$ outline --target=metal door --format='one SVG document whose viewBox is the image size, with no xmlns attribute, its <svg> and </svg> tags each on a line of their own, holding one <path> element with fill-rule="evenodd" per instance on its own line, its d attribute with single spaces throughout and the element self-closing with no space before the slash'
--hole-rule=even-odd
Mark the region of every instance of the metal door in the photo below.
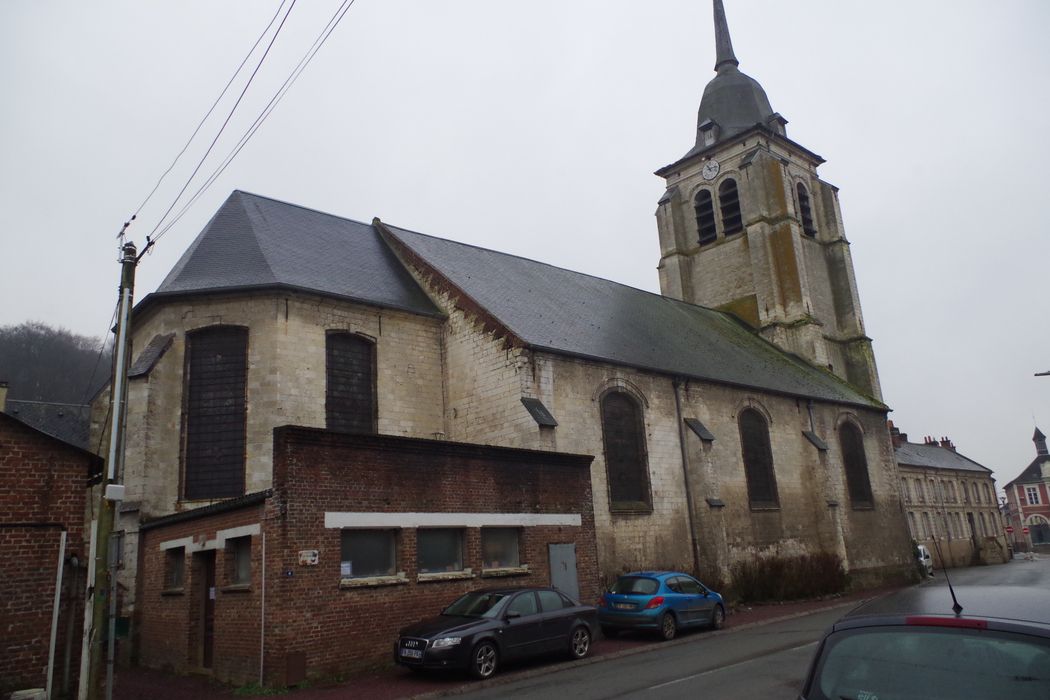
<svg viewBox="0 0 1050 700">
<path fill-rule="evenodd" d="M 214 620 L 216 589 L 215 572 L 215 555 L 213 551 L 202 554 L 204 579 L 202 607 L 202 651 L 201 655 L 203 668 L 211 669 L 213 665 L 214 633 Z"/>
<path fill-rule="evenodd" d="M 576 601 L 580 600 L 575 549 L 575 544 L 549 544 L 550 581 L 551 586 L 565 594 Z"/>
</svg>

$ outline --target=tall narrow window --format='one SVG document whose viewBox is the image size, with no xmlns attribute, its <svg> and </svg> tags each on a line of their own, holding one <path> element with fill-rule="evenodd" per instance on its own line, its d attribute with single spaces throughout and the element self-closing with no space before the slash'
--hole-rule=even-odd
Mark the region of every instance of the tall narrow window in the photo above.
<svg viewBox="0 0 1050 700">
<path fill-rule="evenodd" d="M 644 430 L 641 408 L 637 401 L 625 392 L 613 391 L 604 395 L 601 400 L 602 426 L 611 505 L 614 510 L 651 510 Z"/>
<path fill-rule="evenodd" d="M 847 487 L 851 503 L 854 508 L 862 507 L 867 508 L 873 506 L 873 499 L 862 435 L 859 429 L 853 423 L 845 422 L 839 429 L 839 437 L 843 458 Z"/>
<path fill-rule="evenodd" d="M 722 219 L 723 235 L 727 236 L 743 231 L 741 209 L 737 184 L 734 179 L 727 179 L 719 186 L 719 205 Z"/>
<path fill-rule="evenodd" d="M 186 499 L 209 499 L 243 495 L 246 436 L 246 390 L 248 329 L 239 327 L 215 326 L 187 334 L 186 389 L 185 415 L 184 494 Z"/>
<path fill-rule="evenodd" d="M 717 236 L 716 221 L 715 219 L 713 198 L 710 191 L 706 190 L 700 190 L 697 194 L 694 203 L 695 212 L 699 236 L 699 242 L 701 245 L 715 241 Z"/>
<path fill-rule="evenodd" d="M 932 539 L 936 537 L 936 534 L 931 524 L 929 513 L 923 512 L 922 517 L 923 527 L 926 538 Z"/>
<path fill-rule="evenodd" d="M 816 235 L 809 195 L 805 187 L 802 183 L 797 183 L 797 194 L 801 221 L 804 234 L 810 237 L 815 237 Z"/>
<path fill-rule="evenodd" d="M 973 502 L 979 504 L 981 500 L 980 494 L 977 482 L 971 483 L 972 489 Z"/>
<path fill-rule="evenodd" d="M 923 482 L 919 479 L 915 479 L 915 492 L 919 503 L 925 503 L 925 492 Z"/>
<path fill-rule="evenodd" d="M 750 508 L 779 508 L 779 503 L 768 426 L 764 417 L 757 410 L 747 409 L 740 413 L 739 427 Z"/>
<path fill-rule="evenodd" d="M 329 430 L 356 433 L 376 433 L 376 408 L 375 347 L 369 340 L 353 333 L 341 332 L 328 332 L 326 339 L 326 425 Z"/>
<path fill-rule="evenodd" d="M 904 502 L 910 502 L 911 500 L 909 491 L 909 487 L 907 479 L 903 478 L 901 479 L 902 489 L 902 498 Z"/>
<path fill-rule="evenodd" d="M 912 512 L 908 512 L 908 518 L 909 528 L 911 532 L 912 537 L 917 540 L 922 538 L 918 530 L 915 514 Z"/>
</svg>

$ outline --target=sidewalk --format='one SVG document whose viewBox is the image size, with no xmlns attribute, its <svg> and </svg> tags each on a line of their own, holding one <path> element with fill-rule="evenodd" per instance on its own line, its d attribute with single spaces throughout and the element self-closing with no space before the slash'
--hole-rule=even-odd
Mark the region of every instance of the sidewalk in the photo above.
<svg viewBox="0 0 1050 700">
<path fill-rule="evenodd" d="M 597 638 L 588 659 L 568 662 L 555 657 L 506 666 L 492 679 L 481 683 L 468 681 L 463 674 L 453 673 L 414 674 L 407 669 L 396 667 L 358 674 L 337 685 L 294 689 L 282 695 L 289 700 L 334 700 L 342 698 L 366 698 L 370 700 L 395 700 L 407 698 L 450 696 L 528 676 L 554 672 L 565 666 L 599 662 L 663 646 L 690 643 L 700 638 L 731 633 L 740 629 L 842 606 L 844 613 L 859 602 L 894 591 L 901 587 L 887 587 L 818 600 L 746 607 L 730 612 L 723 631 L 711 632 L 707 630 L 684 632 L 674 642 L 661 642 L 648 635 L 623 634 L 614 639 Z M 118 669 L 115 684 L 114 700 L 222 700 L 267 697 L 263 695 L 237 694 L 230 688 L 197 676 L 179 676 L 141 668 Z"/>
</svg>

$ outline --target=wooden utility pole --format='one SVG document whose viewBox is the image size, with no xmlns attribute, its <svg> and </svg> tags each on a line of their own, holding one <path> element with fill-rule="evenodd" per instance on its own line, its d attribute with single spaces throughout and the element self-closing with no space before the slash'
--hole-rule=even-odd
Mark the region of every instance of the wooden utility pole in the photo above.
<svg viewBox="0 0 1050 700">
<path fill-rule="evenodd" d="M 120 471 L 118 467 L 123 461 L 124 428 L 126 413 L 127 376 L 130 351 L 130 314 L 133 296 L 135 271 L 138 259 L 135 244 L 124 243 L 116 332 L 117 336 L 111 386 L 110 435 L 105 477 L 100 488 L 98 515 L 95 524 L 95 544 L 94 579 L 90 591 L 92 611 L 90 629 L 85 631 L 88 640 L 89 670 L 87 679 L 81 678 L 81 696 L 92 700 L 99 700 L 102 696 L 101 674 L 103 659 L 102 630 L 106 628 L 106 616 L 115 614 L 115 572 L 111 568 L 110 539 L 113 529 L 116 503 L 123 499 L 123 485 L 119 484 Z M 113 623 L 108 624 L 109 649 L 106 679 L 105 696 L 111 699 L 113 687 Z"/>
</svg>

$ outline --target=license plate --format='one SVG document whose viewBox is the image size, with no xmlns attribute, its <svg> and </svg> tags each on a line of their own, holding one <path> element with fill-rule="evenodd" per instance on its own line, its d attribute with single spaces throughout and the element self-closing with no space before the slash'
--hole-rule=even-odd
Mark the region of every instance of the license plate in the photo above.
<svg viewBox="0 0 1050 700">
<path fill-rule="evenodd" d="M 415 658 L 419 659 L 423 657 L 423 650 L 411 649 L 404 648 L 400 650 L 401 656 L 409 658 Z"/>
<path fill-rule="evenodd" d="M 615 603 L 614 606 L 616 609 L 625 610 L 632 610 L 636 608 L 633 604 L 625 603 Z"/>
</svg>

